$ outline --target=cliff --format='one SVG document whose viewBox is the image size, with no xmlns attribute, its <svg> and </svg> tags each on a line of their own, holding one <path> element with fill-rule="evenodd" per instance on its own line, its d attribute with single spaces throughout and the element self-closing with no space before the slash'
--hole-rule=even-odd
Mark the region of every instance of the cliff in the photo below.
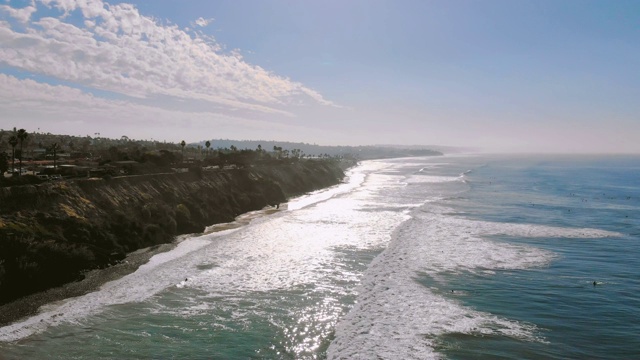
<svg viewBox="0 0 640 360">
<path fill-rule="evenodd" d="M 129 252 L 154 245 L 171 242 L 177 234 L 202 232 L 207 225 L 231 221 L 239 214 L 283 202 L 290 197 L 339 183 L 344 176 L 343 169 L 350 164 L 333 160 L 308 160 L 289 163 L 282 161 L 242 169 L 207 171 L 196 170 L 186 173 L 134 176 L 106 179 L 89 179 L 0 188 L 0 305 L 24 296 L 80 279 L 89 270 L 109 267 L 125 257 Z"/>
</svg>

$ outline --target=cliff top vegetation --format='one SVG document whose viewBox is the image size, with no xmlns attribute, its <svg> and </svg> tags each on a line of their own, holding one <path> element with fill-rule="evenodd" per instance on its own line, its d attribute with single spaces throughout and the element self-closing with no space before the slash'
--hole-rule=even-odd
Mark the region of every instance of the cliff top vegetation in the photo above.
<svg viewBox="0 0 640 360">
<path fill-rule="evenodd" d="M 181 172 L 188 168 L 218 168 L 241 167 L 275 161 L 298 161 L 302 159 L 335 158 L 346 158 L 355 160 L 409 156 L 442 155 L 437 151 L 419 148 L 404 148 L 384 146 L 324 146 L 304 143 L 214 139 L 189 144 L 184 141 L 177 143 L 152 140 L 138 140 L 123 136 L 118 139 L 105 138 L 96 133 L 92 136 L 79 136 L 34 132 L 15 128 L 11 130 L 0 130 L 0 179 L 0 185 L 7 186 L 29 183 L 35 183 L 59 178 L 119 176 L 174 172 Z"/>
</svg>

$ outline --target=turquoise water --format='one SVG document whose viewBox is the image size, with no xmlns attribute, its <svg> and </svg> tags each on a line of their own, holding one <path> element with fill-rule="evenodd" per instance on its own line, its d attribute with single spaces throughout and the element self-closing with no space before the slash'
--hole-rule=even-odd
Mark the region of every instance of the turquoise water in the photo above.
<svg viewBox="0 0 640 360">
<path fill-rule="evenodd" d="M 465 198 L 470 202 L 481 204 L 478 209 L 466 208 L 466 217 L 505 222 L 525 222 L 575 228 L 593 227 L 620 233 L 611 237 L 586 239 L 494 237 L 495 241 L 524 244 L 547 250 L 555 254 L 557 258 L 546 266 L 540 268 L 500 272 L 491 276 L 460 276 L 450 280 L 450 287 L 465 290 L 469 295 L 460 299 L 467 305 L 508 318 L 534 324 L 543 342 L 523 342 L 508 338 L 488 338 L 450 334 L 442 339 L 441 347 L 451 359 L 478 358 L 493 359 L 497 357 L 514 358 L 581 359 L 631 359 L 640 357 L 640 299 L 636 290 L 640 288 L 640 171 L 640 162 L 638 157 L 581 157 L 495 160 L 469 175 L 471 187 Z M 453 203 L 461 210 L 469 202 L 462 200 Z"/>
<path fill-rule="evenodd" d="M 190 237 L 172 251 L 158 255 L 132 275 L 106 285 L 98 292 L 45 307 L 38 316 L 0 329 L 0 359 L 441 359 L 579 359 L 588 358 L 631 359 L 640 357 L 640 263 L 640 157 L 510 157 L 448 156 L 370 161 L 351 171 L 345 184 L 297 199 L 272 214 L 257 212 L 248 226 Z"/>
</svg>

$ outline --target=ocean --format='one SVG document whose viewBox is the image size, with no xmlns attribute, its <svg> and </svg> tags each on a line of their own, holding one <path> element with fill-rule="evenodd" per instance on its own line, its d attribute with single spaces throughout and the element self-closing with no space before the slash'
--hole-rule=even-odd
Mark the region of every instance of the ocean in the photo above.
<svg viewBox="0 0 640 360">
<path fill-rule="evenodd" d="M 242 215 L 239 227 L 213 226 L 204 233 L 185 237 L 173 250 L 157 255 L 131 275 L 104 285 L 99 291 L 44 307 L 38 315 L 0 329 L 0 360 L 17 359 L 640 359 L 640 156 L 449 156 L 365 161 L 351 170 L 343 184 L 295 199 L 279 208 Z"/>
</svg>

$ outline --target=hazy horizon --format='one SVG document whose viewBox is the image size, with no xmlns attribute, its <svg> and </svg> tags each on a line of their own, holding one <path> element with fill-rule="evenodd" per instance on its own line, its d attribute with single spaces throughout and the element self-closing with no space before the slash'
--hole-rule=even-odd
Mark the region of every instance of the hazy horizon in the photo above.
<svg viewBox="0 0 640 360">
<path fill-rule="evenodd" d="M 177 1 L 25 0 L 0 0 L 0 128 L 94 136 L 196 142 L 212 138 L 257 139 L 350 146 L 384 144 L 462 147 L 487 152 L 546 153 L 640 153 L 640 72 L 636 69 L 640 61 L 640 3 L 635 1 L 397 1 L 360 0 L 311 2 L 277 1 Z"/>
</svg>

